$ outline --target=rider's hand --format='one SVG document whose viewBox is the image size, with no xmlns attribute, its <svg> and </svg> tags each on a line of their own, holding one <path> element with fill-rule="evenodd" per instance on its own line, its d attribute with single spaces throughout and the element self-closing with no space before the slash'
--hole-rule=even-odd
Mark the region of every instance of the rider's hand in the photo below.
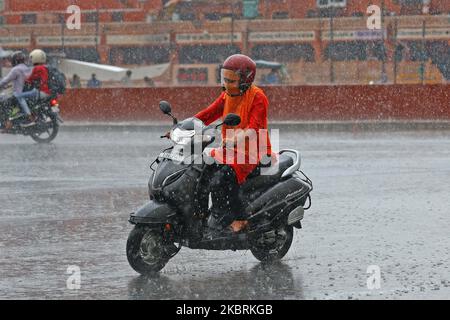
<svg viewBox="0 0 450 320">
<path fill-rule="evenodd" d="M 226 140 L 222 140 L 222 147 L 225 148 L 233 148 L 235 147 L 235 143 L 234 139 L 224 139 Z"/>
<path fill-rule="evenodd" d="M 168 131 L 167 133 L 161 136 L 161 138 L 165 138 L 170 139 L 170 137 L 171 131 Z"/>
</svg>

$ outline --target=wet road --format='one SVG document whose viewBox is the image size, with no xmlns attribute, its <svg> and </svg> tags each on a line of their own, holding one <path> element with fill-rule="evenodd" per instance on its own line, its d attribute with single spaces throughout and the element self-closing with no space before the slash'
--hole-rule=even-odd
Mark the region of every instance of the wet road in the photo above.
<svg viewBox="0 0 450 320">
<path fill-rule="evenodd" d="M 150 279 L 141 278 L 129 267 L 125 254 L 125 243 L 131 227 L 127 221 L 129 213 L 146 202 L 149 161 L 168 143 L 157 138 L 163 129 L 154 127 L 146 129 L 125 129 L 81 131 L 65 128 L 53 145 L 41 146 L 24 137 L 0 136 L 0 299 L 319 299 L 450 299 L 450 287 L 450 132 L 413 132 L 341 133 L 281 131 L 281 146 L 302 150 L 303 168 L 314 182 L 313 208 L 305 214 L 303 230 L 296 230 L 293 246 L 281 263 L 270 266 L 261 265 L 249 252 L 182 250 L 157 277 Z M 67 267 L 77 265 L 81 272 L 81 287 L 77 290 L 67 289 Z M 379 266 L 381 273 L 381 288 L 370 290 L 367 286 L 367 268 L 371 265 Z"/>
</svg>

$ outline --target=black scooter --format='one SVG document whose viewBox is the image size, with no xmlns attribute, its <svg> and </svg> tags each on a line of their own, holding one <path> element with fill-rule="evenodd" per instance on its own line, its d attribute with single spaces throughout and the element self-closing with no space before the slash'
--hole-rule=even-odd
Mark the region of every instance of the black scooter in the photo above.
<svg viewBox="0 0 450 320">
<path fill-rule="evenodd" d="M 215 137 L 205 134 L 210 130 L 217 129 L 220 125 L 237 126 L 240 122 L 240 117 L 234 114 L 227 115 L 222 123 L 217 126 L 205 126 L 199 119 L 189 118 L 179 123 L 171 113 L 171 105 L 163 100 L 159 105 L 162 112 L 172 117 L 174 125 L 170 133 L 170 138 L 175 144 L 162 152 L 150 166 L 152 173 L 149 183 L 150 202 L 130 215 L 129 222 L 135 226 L 129 235 L 126 248 L 127 258 L 132 268 L 139 273 L 145 275 L 160 271 L 172 257 L 176 255 L 183 246 L 193 249 L 220 250 L 250 250 L 257 259 L 263 262 L 275 261 L 283 258 L 292 244 L 294 227 L 300 229 L 305 210 L 309 209 L 311 202 L 310 193 L 313 188 L 311 180 L 300 171 L 300 153 L 294 150 L 283 150 L 279 152 L 278 163 L 267 166 L 259 165 L 240 188 L 240 196 L 246 208 L 246 218 L 249 223 L 247 229 L 239 233 L 232 233 L 212 239 L 204 236 L 208 230 L 207 223 L 210 201 L 208 201 L 208 182 L 203 175 L 209 162 L 207 147 L 214 142 Z M 186 145 L 193 150 L 202 150 L 200 155 L 186 151 Z"/>
<path fill-rule="evenodd" d="M 60 116 L 60 107 L 57 99 L 50 97 L 47 98 L 34 100 L 34 99 L 27 100 L 29 106 L 32 113 L 36 118 L 36 125 L 28 127 L 23 127 L 22 125 L 27 119 L 21 112 L 17 99 L 14 96 L 4 101 L 0 102 L 0 132 L 6 134 L 30 136 L 35 141 L 39 143 L 50 143 L 55 139 L 59 131 L 59 124 L 64 122 L 63 121 Z"/>
</svg>

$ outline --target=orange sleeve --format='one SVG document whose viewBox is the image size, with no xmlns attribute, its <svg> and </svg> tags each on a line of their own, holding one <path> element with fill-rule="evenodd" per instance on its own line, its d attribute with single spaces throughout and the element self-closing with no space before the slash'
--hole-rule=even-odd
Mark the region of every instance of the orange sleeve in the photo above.
<svg viewBox="0 0 450 320">
<path fill-rule="evenodd" d="M 248 128 L 254 129 L 258 132 L 259 129 L 266 129 L 268 120 L 268 100 L 266 96 L 262 94 L 257 94 L 254 99 L 253 104 L 250 111 Z"/>
<path fill-rule="evenodd" d="M 195 117 L 199 119 L 205 123 L 205 125 L 208 125 L 212 123 L 224 115 L 223 114 L 225 104 L 224 95 L 226 93 L 222 93 L 211 105 L 198 113 L 193 117 Z"/>
</svg>

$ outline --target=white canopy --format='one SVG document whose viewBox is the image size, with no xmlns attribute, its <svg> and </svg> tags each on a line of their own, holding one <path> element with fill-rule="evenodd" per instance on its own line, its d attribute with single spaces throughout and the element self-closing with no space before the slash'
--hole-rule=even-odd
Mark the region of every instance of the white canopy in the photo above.
<svg viewBox="0 0 450 320">
<path fill-rule="evenodd" d="M 14 52 L 12 51 L 7 50 L 9 51 L 2 50 L 4 49 L 0 47 L 0 59 L 3 59 L 8 57 L 12 55 L 11 54 Z"/>
<path fill-rule="evenodd" d="M 58 67 L 67 77 L 71 77 L 76 74 L 83 80 L 89 80 L 93 74 L 96 74 L 96 78 L 102 81 L 120 81 L 126 74 L 128 70 L 132 71 L 132 80 L 141 80 L 145 77 L 154 78 L 161 76 L 168 70 L 170 63 L 149 66 L 145 66 L 133 69 L 127 69 L 109 65 L 105 65 L 80 61 L 77 60 L 63 59 Z"/>
</svg>

